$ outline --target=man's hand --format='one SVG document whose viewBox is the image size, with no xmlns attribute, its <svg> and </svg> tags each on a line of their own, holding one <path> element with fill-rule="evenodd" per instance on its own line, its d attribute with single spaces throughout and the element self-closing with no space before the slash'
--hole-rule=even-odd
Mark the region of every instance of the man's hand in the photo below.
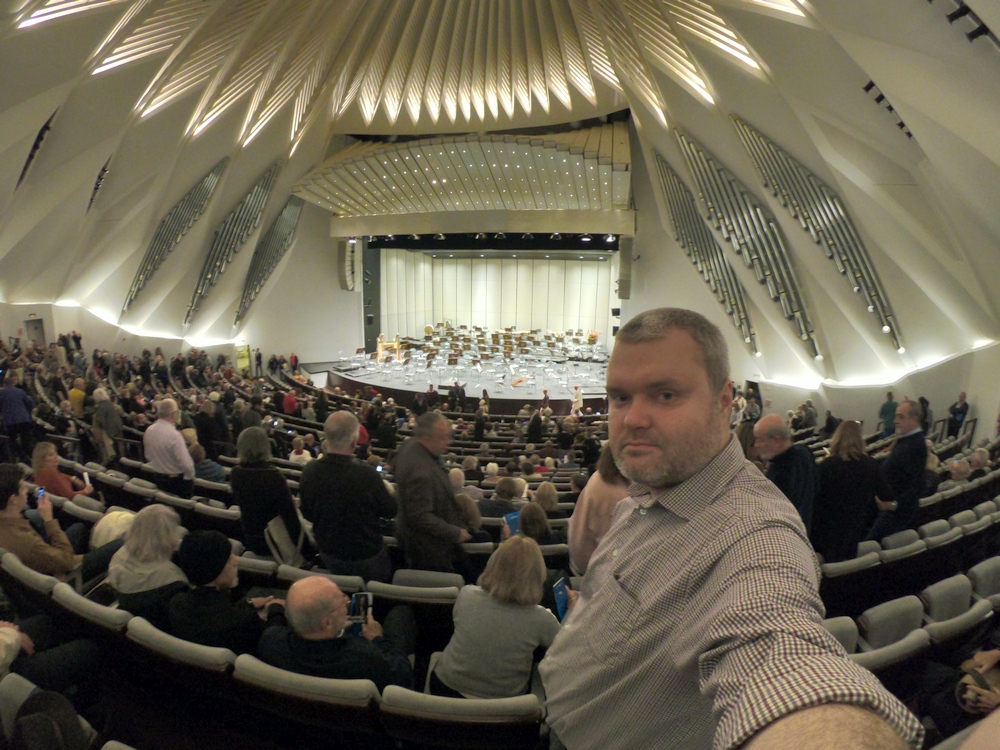
<svg viewBox="0 0 1000 750">
<path fill-rule="evenodd" d="M 501 536 L 501 541 L 507 541 L 511 536 L 511 531 L 509 526 L 505 521 L 501 527 L 500 538 Z"/>
<path fill-rule="evenodd" d="M 988 713 L 995 709 L 1000 703 L 1000 690 L 985 690 L 973 685 L 967 685 L 965 689 L 966 704 L 983 714 Z"/>
<path fill-rule="evenodd" d="M 88 496 L 93 494 L 94 488 L 90 484 L 86 484 L 80 492 L 80 494 L 86 495 Z"/>
<path fill-rule="evenodd" d="M 21 649 L 26 655 L 30 656 L 35 653 L 35 647 L 31 638 L 26 633 L 20 632 L 21 645 Z"/>
<path fill-rule="evenodd" d="M 371 641 L 378 637 L 382 637 L 384 633 L 382 626 L 376 621 L 371 613 L 369 613 L 367 621 L 362 626 L 362 634 L 365 639 Z"/>
<path fill-rule="evenodd" d="M 461 529 L 458 539 L 458 543 L 461 544 L 471 541 L 472 537 L 470 533 L 465 529 Z"/>
<path fill-rule="evenodd" d="M 575 590 L 567 588 L 567 611 L 572 611 L 575 607 L 578 601 L 579 597 L 579 592 Z"/>
<path fill-rule="evenodd" d="M 1000 650 L 996 649 L 993 650 L 983 651 L 976 654 L 971 658 L 974 666 L 978 671 L 983 672 L 987 671 L 1000 662 Z"/>
<path fill-rule="evenodd" d="M 264 597 L 254 597 L 247 600 L 254 608 L 259 610 L 265 608 L 275 601 L 275 597 L 271 596 Z"/>
<path fill-rule="evenodd" d="M 53 520 L 53 508 L 51 502 L 48 497 L 45 495 L 37 500 L 37 508 L 39 515 L 44 523 Z"/>
<path fill-rule="evenodd" d="M 895 511 L 898 507 L 896 502 L 890 502 L 884 501 L 879 498 L 876 498 L 876 505 L 880 511 Z"/>
</svg>

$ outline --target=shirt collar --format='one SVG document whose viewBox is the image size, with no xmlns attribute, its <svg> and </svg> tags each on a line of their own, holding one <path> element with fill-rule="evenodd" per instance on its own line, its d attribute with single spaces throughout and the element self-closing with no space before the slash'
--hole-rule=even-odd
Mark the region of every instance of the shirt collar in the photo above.
<svg viewBox="0 0 1000 750">
<path fill-rule="evenodd" d="M 737 440 L 732 435 L 725 448 L 702 469 L 692 477 L 678 485 L 664 490 L 655 491 L 646 485 L 638 483 L 632 483 L 629 488 L 629 495 L 635 499 L 638 505 L 645 507 L 658 503 L 671 512 L 687 520 L 691 520 L 707 508 L 720 493 L 723 488 L 746 461 L 744 454 Z"/>
<path fill-rule="evenodd" d="M 897 440 L 902 438 L 909 437 L 918 433 L 922 432 L 922 429 L 919 427 L 904 434 L 897 436 Z"/>
</svg>

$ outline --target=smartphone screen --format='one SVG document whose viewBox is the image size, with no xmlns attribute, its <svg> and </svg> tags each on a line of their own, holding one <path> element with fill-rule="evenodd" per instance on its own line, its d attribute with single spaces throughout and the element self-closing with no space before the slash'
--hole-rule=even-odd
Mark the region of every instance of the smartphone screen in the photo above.
<svg viewBox="0 0 1000 750">
<path fill-rule="evenodd" d="M 519 529 L 519 510 L 505 515 L 504 518 L 510 530 L 512 536 L 517 534 Z"/>
<path fill-rule="evenodd" d="M 560 622 L 564 619 L 567 612 L 568 604 L 568 597 L 567 586 L 565 578 L 561 578 L 553 584 L 553 593 L 556 604 L 558 615 Z"/>
<path fill-rule="evenodd" d="M 89 474 L 86 470 L 83 474 L 83 479 L 85 483 L 85 485 L 90 485 Z"/>
<path fill-rule="evenodd" d="M 348 611 L 348 621 L 352 623 L 362 624 L 367 621 L 372 601 L 372 594 L 369 592 L 359 592 L 352 595 Z"/>
</svg>

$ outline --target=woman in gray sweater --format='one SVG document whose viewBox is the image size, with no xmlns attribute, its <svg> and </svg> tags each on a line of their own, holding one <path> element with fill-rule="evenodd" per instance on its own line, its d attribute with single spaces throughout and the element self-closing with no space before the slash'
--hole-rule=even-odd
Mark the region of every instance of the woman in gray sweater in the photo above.
<svg viewBox="0 0 1000 750">
<path fill-rule="evenodd" d="M 545 563 L 537 543 L 530 538 L 514 536 L 501 544 L 491 556 L 477 586 L 463 586 L 456 601 L 453 615 L 455 631 L 431 676 L 431 693 L 451 697 L 484 698 L 512 697 L 528 692 L 534 649 L 549 646 L 560 628 L 559 622 L 550 611 L 540 606 L 546 577 Z"/>
</svg>

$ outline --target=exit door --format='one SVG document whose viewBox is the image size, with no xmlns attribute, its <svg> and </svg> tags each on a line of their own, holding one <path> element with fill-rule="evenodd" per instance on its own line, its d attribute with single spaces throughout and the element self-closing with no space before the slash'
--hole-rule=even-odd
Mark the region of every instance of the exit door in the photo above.
<svg viewBox="0 0 1000 750">
<path fill-rule="evenodd" d="M 30 319 L 25 321 L 25 338 L 27 342 L 32 342 L 39 343 L 43 345 L 46 343 L 44 329 L 44 321 L 40 319 Z"/>
</svg>

